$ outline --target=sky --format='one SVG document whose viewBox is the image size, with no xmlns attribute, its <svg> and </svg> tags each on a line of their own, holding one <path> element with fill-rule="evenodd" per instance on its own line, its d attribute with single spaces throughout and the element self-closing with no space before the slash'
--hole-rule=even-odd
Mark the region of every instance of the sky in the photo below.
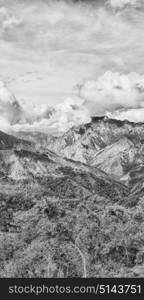
<svg viewBox="0 0 144 300">
<path fill-rule="evenodd" d="M 144 55 L 143 57 L 144 45 L 143 41 L 144 35 L 144 23 L 143 12 L 139 11 L 122 13 L 121 11 L 116 13 L 106 5 L 106 1 L 100 0 L 90 1 L 79 1 L 75 2 L 67 0 L 63 1 L 47 0 L 13 0 L 9 1 L 5 0 L 0 2 L 0 78 L 3 78 L 10 82 L 9 86 L 17 97 L 31 99 L 37 102 L 55 103 L 60 102 L 68 95 L 74 92 L 75 85 L 91 78 L 95 79 L 107 70 L 125 72 L 135 71 L 140 73 L 144 73 Z M 121 1 L 112 0 L 111 3 L 118 3 L 118 8 Z M 123 0 L 122 3 L 127 1 L 129 0 Z"/>
<path fill-rule="evenodd" d="M 134 85 L 143 79 L 144 69 L 144 0 L 95 0 L 91 1 L 53 0 L 0 0 L 0 80 L 5 83 L 8 89 L 15 96 L 18 101 L 32 102 L 38 105 L 42 105 L 44 111 L 45 105 L 63 109 L 67 98 L 72 100 L 68 100 L 69 105 L 78 103 L 77 97 L 78 91 L 77 87 L 86 86 L 86 82 L 101 82 L 101 78 L 110 83 L 111 88 L 115 84 L 111 81 L 123 80 L 127 76 L 127 81 L 134 77 L 133 81 Z M 82 105 L 86 100 L 86 110 L 90 106 L 97 113 L 96 108 L 98 101 L 94 104 L 90 105 L 89 100 L 90 96 L 86 96 L 81 90 L 78 95 L 83 95 Z M 107 112 L 113 114 L 113 110 L 118 108 L 115 106 L 109 110 L 108 104 L 105 109 L 100 109 L 99 113 Z M 97 96 L 103 104 L 106 102 L 96 91 L 96 95 L 92 97 L 92 102 Z M 139 109 L 139 104 L 133 107 L 133 103 L 126 108 L 133 109 Z M 130 82 L 129 88 L 133 86 Z M 131 72 L 136 74 L 131 76 Z M 107 88 L 107 93 L 111 92 Z M 142 104 L 140 108 L 144 108 Z M 119 102 L 118 107 L 121 106 Z"/>
</svg>

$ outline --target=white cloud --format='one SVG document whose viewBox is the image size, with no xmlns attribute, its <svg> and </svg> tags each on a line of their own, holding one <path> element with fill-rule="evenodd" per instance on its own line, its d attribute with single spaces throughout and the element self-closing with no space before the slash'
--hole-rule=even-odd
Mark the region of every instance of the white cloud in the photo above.
<svg viewBox="0 0 144 300">
<path fill-rule="evenodd" d="M 105 114 L 110 118 L 112 118 L 120 120 L 128 120 L 132 122 L 144 122 L 144 108 L 139 108 L 141 109 L 131 109 L 123 111 L 116 111 L 113 113 L 111 113 L 109 112 Z"/>
<path fill-rule="evenodd" d="M 12 16 L 3 21 L 2 28 L 5 32 L 5 30 L 10 30 L 22 24 L 22 23 L 21 19 L 16 18 L 15 16 Z"/>
<path fill-rule="evenodd" d="M 6 31 L 11 30 L 17 27 L 22 24 L 22 19 L 14 15 L 5 7 L 0 7 L 0 23 L 1 27 L 0 31 L 3 33 Z"/>
<path fill-rule="evenodd" d="M 125 108 L 144 108 L 144 76 L 136 73 L 124 74 L 110 72 L 106 72 L 103 76 L 99 77 L 97 81 L 87 81 L 80 87 L 79 94 L 81 98 L 85 99 L 85 104 L 90 110 L 91 114 L 104 114 L 108 111 L 114 111 L 122 107 Z"/>
<path fill-rule="evenodd" d="M 144 121 L 144 75 L 140 75 L 136 73 L 123 74 L 110 72 L 107 72 L 96 80 L 89 80 L 79 86 L 78 95 L 66 99 L 60 104 L 54 106 L 56 107 L 50 107 L 45 104 L 37 105 L 23 100 L 18 101 L 3 82 L 0 82 L 0 117 L 1 129 L 5 131 L 13 130 L 18 131 L 20 130 L 50 132 L 61 133 L 66 131 L 73 126 L 76 126 L 81 124 L 90 122 L 92 116 L 97 115 L 106 115 L 112 118 L 116 118 L 122 120 L 127 119 L 131 121 L 138 122 Z"/>
<path fill-rule="evenodd" d="M 115 9 L 122 9 L 128 6 L 136 8 L 141 8 L 144 4 L 144 0 L 109 0 L 107 1 L 110 6 Z"/>
<path fill-rule="evenodd" d="M 50 132 L 55 132 L 59 133 L 67 131 L 69 128 L 85 123 L 90 122 L 91 116 L 98 115 L 107 115 L 107 116 L 119 119 L 127 119 L 135 122 L 144 121 L 144 75 L 140 75 L 136 73 L 123 74 L 110 72 L 107 72 L 96 80 L 89 80 L 79 86 L 78 95 L 68 98 L 60 104 L 50 108 L 48 105 L 44 104 L 40 105 L 25 101 L 17 101 L 15 97 L 11 93 L 3 82 L 0 83 L 0 119 L 2 128 L 9 130 L 24 130 Z"/>
<path fill-rule="evenodd" d="M 85 78 L 89 78 L 96 77 L 108 70 L 127 72 L 134 70 L 138 72 L 144 72 L 144 58 L 143 54 L 144 50 L 143 36 L 144 28 L 144 16 L 142 10 L 130 10 L 128 14 L 117 14 L 114 13 L 104 5 L 105 1 L 80 1 L 73 3 L 67 0 L 63 1 L 48 0 L 44 1 L 24 1 L 14 0 L 6 1 L 0 1 L 3 5 L 0 10 L 0 19 L 2 23 L 0 25 L 0 71 L 2 75 L 14 77 L 20 74 L 37 69 L 41 74 L 45 69 L 48 73 L 43 80 L 36 85 L 32 78 L 33 85 L 27 82 L 13 82 L 11 85 L 17 97 L 32 97 L 33 101 L 46 102 L 53 102 L 50 97 L 45 96 L 53 91 L 58 94 L 62 88 L 64 93 L 67 88 L 71 91 L 73 84 Z M 123 6 L 128 0 L 123 1 L 111 0 L 112 7 Z M 136 2 L 132 0 L 128 2 L 134 5 Z M 93 5 L 92 2 L 99 3 L 99 5 Z M 52 85 L 51 81 L 57 82 Z M 56 96 L 55 104 L 58 101 Z M 42 83 L 45 82 L 45 87 Z M 38 100 L 35 100 L 37 96 Z"/>
<path fill-rule="evenodd" d="M 18 102 L 8 89 L 4 83 L 0 81 L 0 117 L 1 129 L 5 131 L 14 130 L 19 131 L 17 130 L 40 131 L 47 132 L 51 131 L 56 132 L 63 132 L 75 125 L 80 125 L 81 123 L 85 123 L 90 121 L 90 117 L 88 109 L 83 105 L 83 100 L 77 97 L 71 98 L 66 99 L 62 104 L 58 104 L 55 108 L 50 108 L 47 104 L 37 105 L 29 102 L 23 101 Z"/>
<path fill-rule="evenodd" d="M 3 19 L 7 17 L 7 11 L 6 7 L 0 7 L 0 19 Z"/>
<path fill-rule="evenodd" d="M 9 124 L 13 124 L 19 121 L 22 117 L 22 113 L 20 105 L 13 94 L 7 89 L 6 85 L 2 82 L 0 82 L 0 116 L 3 120 L 4 118 L 6 123 L 6 120 Z M 2 125 L 2 122 L 1 123 Z"/>
</svg>

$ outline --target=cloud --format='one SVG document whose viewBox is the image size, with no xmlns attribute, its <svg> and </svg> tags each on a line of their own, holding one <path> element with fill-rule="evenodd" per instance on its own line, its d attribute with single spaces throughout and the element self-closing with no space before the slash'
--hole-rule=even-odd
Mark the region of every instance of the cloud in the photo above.
<svg viewBox="0 0 144 300">
<path fill-rule="evenodd" d="M 141 109 L 130 109 L 122 111 L 116 111 L 113 113 L 108 112 L 106 113 L 107 117 L 120 120 L 128 120 L 132 122 L 144 122 L 144 108 L 139 108 Z"/>
<path fill-rule="evenodd" d="M 144 23 L 143 10 L 126 9 L 124 14 L 114 12 L 128 7 L 139 8 L 143 6 L 144 0 L 114 0 L 84 1 L 26 0 L 0 0 L 0 67 L 1 75 L 17 78 L 11 84 L 11 88 L 16 92 L 16 97 L 10 92 L 4 83 L 0 83 L 0 117 L 1 127 L 16 130 L 26 130 L 57 131 L 64 132 L 72 126 L 89 122 L 92 115 L 99 115 L 108 114 L 114 117 L 138 121 L 143 119 L 144 99 L 144 76 L 137 73 L 131 73 L 132 69 L 144 74 L 144 45 L 143 41 Z M 66 99 L 63 103 L 49 107 L 47 102 L 51 103 L 59 101 L 52 98 L 52 93 L 56 93 L 57 97 L 60 93 L 71 92 L 72 86 L 77 82 L 83 82 L 83 78 L 87 78 L 85 82 L 80 85 L 77 96 Z M 26 75 L 24 81 L 19 75 L 36 69 L 43 76 L 43 80 L 36 80 L 32 74 Z M 34 102 L 16 100 L 20 97 L 32 98 Z M 105 3 L 109 4 L 112 9 L 108 9 Z M 44 100 L 47 104 L 41 104 Z M 113 70 L 107 73 L 106 70 Z"/>
<path fill-rule="evenodd" d="M 38 70 L 41 75 L 44 70 L 50 73 L 36 85 L 32 78 L 33 85 L 27 82 L 13 81 L 11 86 L 17 97 L 33 98 L 33 101 L 45 102 L 52 101 L 46 95 L 52 92 L 60 93 L 61 88 L 63 93 L 68 88 L 71 92 L 73 84 L 85 78 L 94 78 L 108 70 L 127 72 L 134 70 L 138 72 L 144 72 L 144 58 L 143 54 L 144 50 L 143 36 L 144 28 L 144 16 L 142 10 L 126 10 L 125 14 L 114 12 L 106 6 L 104 0 L 82 1 L 30 0 L 12 0 L 10 1 L 0 1 L 3 5 L 0 9 L 0 45 L 0 71 L 2 76 L 18 77 L 18 75 L 30 71 Z M 116 7 L 123 6 L 126 1 L 115 0 L 111 1 L 111 6 Z M 136 3 L 132 0 L 128 2 L 134 5 Z M 51 81 L 55 81 L 56 77 L 57 84 L 52 84 Z M 42 83 L 45 82 L 45 87 Z M 55 102 L 57 102 L 57 95 Z"/>
<path fill-rule="evenodd" d="M 63 132 L 75 125 L 79 125 L 82 123 L 86 123 L 90 121 L 90 117 L 88 109 L 83 105 L 83 100 L 78 97 L 68 98 L 63 103 L 59 104 L 55 107 L 50 107 L 46 104 L 38 105 L 34 104 L 31 102 L 21 101 L 17 101 L 16 99 L 3 82 L 0 82 L 0 117 L 1 129 L 5 131 L 15 130 L 16 131 L 20 131 L 24 130 L 31 131 L 54 132 L 58 133 Z"/>
<path fill-rule="evenodd" d="M 22 24 L 22 19 L 12 14 L 6 7 L 2 6 L 1 8 L 0 6 L 0 25 L 1 27 L 0 32 L 4 34 L 6 32 L 12 30 L 16 28 Z"/>
<path fill-rule="evenodd" d="M 32 102 L 22 101 L 18 101 L 8 88 L 5 83 L 0 82 L 0 114 L 1 128 L 7 131 L 11 130 L 20 131 L 24 130 L 31 131 L 36 131 L 60 133 L 64 132 L 73 126 L 77 126 L 81 124 L 90 122 L 92 116 L 99 115 L 107 115 L 108 117 L 120 119 L 127 119 L 136 122 L 144 121 L 144 76 L 136 73 L 123 74 L 119 73 L 115 73 L 108 71 L 96 80 L 89 80 L 77 86 L 77 96 L 70 97 L 64 100 L 62 103 L 55 105 L 55 107 L 50 107 L 46 104 L 33 104 Z"/>
<path fill-rule="evenodd" d="M 12 16 L 3 21 L 2 27 L 3 31 L 10 30 L 22 24 L 22 21 L 14 16 Z"/>
<path fill-rule="evenodd" d="M 25 122 L 21 123 L 22 122 L 16 122 L 18 123 L 13 126 L 13 130 L 19 131 L 20 130 L 36 131 L 49 132 L 58 133 L 62 133 L 66 131 L 71 128 L 71 127 L 81 125 L 79 124 L 90 122 L 91 118 L 88 110 L 83 104 L 83 100 L 77 97 L 72 97 L 74 98 L 69 98 L 67 99 L 62 103 L 55 106 L 55 108 L 51 108 L 46 105 L 42 107 L 38 105 L 33 106 L 31 103 L 33 109 L 29 111 L 31 111 L 31 113 L 27 115 L 27 113 L 29 110 L 27 105 L 25 104 L 24 108 Z"/>
<path fill-rule="evenodd" d="M 136 122 L 140 122 L 144 121 L 144 76 L 137 73 L 124 74 L 108 71 L 96 80 L 89 80 L 81 84 L 77 85 L 77 95 L 65 99 L 62 103 L 55 105 L 55 107 L 50 107 L 46 104 L 34 104 L 28 101 L 18 101 L 8 88 L 5 83 L 0 82 L 0 115 L 1 129 L 8 131 L 12 130 L 19 131 L 37 131 L 59 133 L 63 133 L 73 126 L 77 126 L 83 123 L 87 123 L 91 121 L 91 117 L 97 115 L 106 115 L 111 118 L 115 118 L 123 120 L 126 119 Z"/>
<path fill-rule="evenodd" d="M 3 120 L 4 118 L 6 123 L 7 120 L 8 124 L 13 124 L 18 122 L 22 117 L 22 113 L 20 105 L 13 94 L 7 89 L 6 85 L 2 82 L 0 82 L 0 116 Z M 1 123 L 2 125 L 2 122 Z"/>
<path fill-rule="evenodd" d="M 23 130 L 61 133 L 66 131 L 73 126 L 76 126 L 81 124 L 90 122 L 92 116 L 99 115 L 106 115 L 113 118 L 122 119 L 127 119 L 135 122 L 144 121 L 144 76 L 136 73 L 123 74 L 110 72 L 107 72 L 96 80 L 89 80 L 77 86 L 77 95 L 66 99 L 61 103 L 54 106 L 56 107 L 50 107 L 46 104 L 35 104 L 25 101 L 18 101 L 12 93 L 11 93 L 3 82 L 0 83 L 0 120 L 3 128 L 9 130 L 14 130 L 19 131 Z"/>
<path fill-rule="evenodd" d="M 140 8 L 143 7 L 144 3 L 144 0 L 108 0 L 107 2 L 109 6 L 110 6 L 114 9 L 122 9 L 129 6 L 130 7 L 136 8 Z"/>
<path fill-rule="evenodd" d="M 103 115 L 108 111 L 112 112 L 122 108 L 128 109 L 129 108 L 144 108 L 144 76 L 136 73 L 123 74 L 110 72 L 107 72 L 96 80 L 88 81 L 83 84 L 79 87 L 79 96 L 85 100 L 85 106 L 89 108 L 91 115 L 99 114 Z"/>
<path fill-rule="evenodd" d="M 91 119 L 89 111 L 84 104 L 84 101 L 78 97 L 72 97 L 74 98 L 69 98 L 65 100 L 62 104 L 57 105 L 57 111 L 55 116 L 57 125 L 55 126 L 61 131 L 66 131 L 73 126 L 76 126 L 81 124 L 90 122 Z"/>
</svg>

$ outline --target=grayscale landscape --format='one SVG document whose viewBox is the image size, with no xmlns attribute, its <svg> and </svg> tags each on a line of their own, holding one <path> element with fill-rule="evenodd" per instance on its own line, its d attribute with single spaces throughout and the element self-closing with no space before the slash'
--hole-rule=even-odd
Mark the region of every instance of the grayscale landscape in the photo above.
<svg viewBox="0 0 144 300">
<path fill-rule="evenodd" d="M 4 1 L 0 0 L 0 278 L 86 278 L 120 277 L 124 278 L 144 277 L 144 55 L 144 0 L 76 0 L 18 0 Z"/>
</svg>

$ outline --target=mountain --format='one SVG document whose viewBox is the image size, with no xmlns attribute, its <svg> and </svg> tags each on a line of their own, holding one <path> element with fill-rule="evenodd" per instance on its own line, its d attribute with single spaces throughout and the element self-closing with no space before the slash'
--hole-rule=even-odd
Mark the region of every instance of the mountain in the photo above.
<svg viewBox="0 0 144 300">
<path fill-rule="evenodd" d="M 45 149 L 50 149 L 59 155 L 69 159 L 87 164 L 89 166 L 97 167 L 111 176 L 115 179 L 123 183 L 128 186 L 136 182 L 139 175 L 143 180 L 144 150 L 144 123 L 134 123 L 127 121 L 123 121 L 112 119 L 105 117 L 94 117 L 91 122 L 71 129 L 63 135 L 58 137 L 36 132 L 34 133 L 20 132 L 17 136 L 35 143 L 35 147 L 40 151 L 45 151 Z"/>
<path fill-rule="evenodd" d="M 40 151 L 45 151 L 45 149 L 49 149 L 51 144 L 55 142 L 56 139 L 57 141 L 57 136 L 56 136 L 49 134 L 41 132 L 33 131 L 28 132 L 26 131 L 19 131 L 17 132 L 11 132 L 12 135 L 19 139 L 23 139 L 23 140 L 31 142 L 35 144 L 36 149 L 38 149 Z"/>
<path fill-rule="evenodd" d="M 144 133 L 144 123 L 134 123 L 127 121 L 123 121 L 112 119 L 105 117 L 96 117 L 92 119 L 91 123 L 85 124 L 71 129 L 62 136 L 54 139 L 49 140 L 49 144 L 47 145 L 49 148 L 65 157 L 72 159 L 76 161 L 80 161 L 87 164 L 91 166 L 96 166 L 102 170 L 109 174 L 114 178 L 123 182 L 127 185 L 131 180 L 131 176 L 133 173 L 133 169 L 134 165 L 137 165 L 139 160 L 141 160 L 141 164 L 143 164 L 143 155 Z"/>
<path fill-rule="evenodd" d="M 74 161 L 63 158 L 59 156 L 53 152 L 49 150 L 45 150 L 45 152 L 40 152 L 33 147 L 33 149 L 28 150 L 28 146 L 31 146 L 30 142 L 27 142 L 23 140 L 16 139 L 15 137 L 4 134 L 2 137 L 2 141 L 4 136 L 7 143 L 5 143 L 5 149 L 0 150 L 0 160 L 2 177 L 7 180 L 11 179 L 17 182 L 22 182 L 26 180 L 35 181 L 40 181 L 45 182 L 49 185 L 48 189 L 54 190 L 54 195 L 60 195 L 59 193 L 63 192 L 63 196 L 67 196 L 67 192 L 72 193 L 78 192 L 78 195 L 83 191 L 85 195 L 96 193 L 99 195 L 105 195 L 109 198 L 113 198 L 113 195 L 118 198 L 123 196 L 127 190 L 125 186 L 115 181 L 115 185 L 111 177 L 104 172 L 98 169 L 79 162 L 77 163 Z"/>
<path fill-rule="evenodd" d="M 30 141 L 23 139 L 18 138 L 12 135 L 7 134 L 1 131 L 0 132 L 0 151 L 2 150 L 15 149 L 13 148 L 17 149 L 21 149 L 19 148 L 26 149 L 32 149 L 34 147 L 34 143 L 33 143 Z"/>
<path fill-rule="evenodd" d="M 143 145 L 143 124 L 137 124 L 102 118 L 94 118 L 91 123 L 73 128 L 62 136 L 55 137 L 37 133 L 18 133 L 17 137 L 0 132 L 0 250 L 0 277 L 96 277 L 125 277 L 142 276 L 142 270 L 138 267 L 143 263 L 144 231 L 144 218 Z"/>
</svg>

